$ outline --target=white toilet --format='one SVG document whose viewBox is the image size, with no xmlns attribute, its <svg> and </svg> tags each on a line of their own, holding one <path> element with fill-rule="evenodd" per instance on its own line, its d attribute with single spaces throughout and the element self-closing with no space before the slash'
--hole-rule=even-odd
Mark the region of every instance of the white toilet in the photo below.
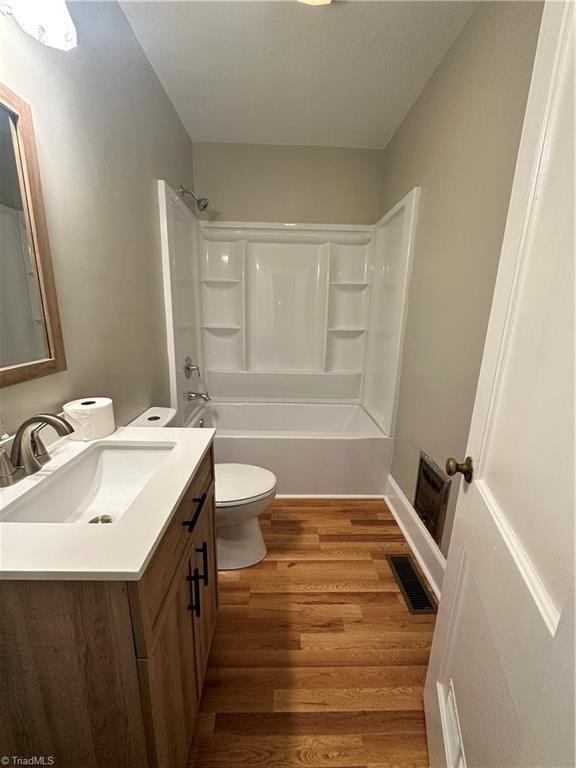
<svg viewBox="0 0 576 768">
<path fill-rule="evenodd" d="M 218 570 L 232 570 L 244 568 L 254 565 L 264 559 L 267 551 L 258 520 L 258 516 L 266 510 L 276 495 L 277 480 L 275 475 L 267 469 L 252 465 L 232 463 L 215 464 L 215 520 L 217 543 Z M 176 411 L 170 408 L 151 407 L 127 426 L 152 427 L 169 427 L 175 422 Z"/>
<path fill-rule="evenodd" d="M 232 463 L 215 464 L 215 476 L 216 514 L 215 519 L 217 543 L 218 570 L 232 570 L 248 567 L 263 560 L 267 551 L 258 520 L 258 516 L 266 510 L 276 495 L 277 480 L 274 474 L 268 470 L 257 466 Z"/>
</svg>

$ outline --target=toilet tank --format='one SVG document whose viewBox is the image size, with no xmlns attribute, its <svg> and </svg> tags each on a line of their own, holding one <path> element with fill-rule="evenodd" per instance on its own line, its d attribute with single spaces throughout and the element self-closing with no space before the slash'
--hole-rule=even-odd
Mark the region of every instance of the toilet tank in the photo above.
<svg viewBox="0 0 576 768">
<path fill-rule="evenodd" d="M 166 427 L 173 426 L 176 419 L 177 412 L 176 409 L 167 407 L 158 407 L 154 406 L 149 408 L 132 421 L 126 425 L 130 427 Z"/>
</svg>

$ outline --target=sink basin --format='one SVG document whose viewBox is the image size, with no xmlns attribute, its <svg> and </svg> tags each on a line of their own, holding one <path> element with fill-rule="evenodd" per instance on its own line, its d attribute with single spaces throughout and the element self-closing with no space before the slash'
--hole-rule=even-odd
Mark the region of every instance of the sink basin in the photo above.
<svg viewBox="0 0 576 768">
<path fill-rule="evenodd" d="M 103 522 L 115 522 L 123 515 L 163 461 L 174 447 L 172 443 L 142 443 L 134 444 L 112 443 L 97 443 L 70 461 L 6 507 L 0 515 L 0 522 L 65 523 L 88 523 L 105 515 Z"/>
</svg>

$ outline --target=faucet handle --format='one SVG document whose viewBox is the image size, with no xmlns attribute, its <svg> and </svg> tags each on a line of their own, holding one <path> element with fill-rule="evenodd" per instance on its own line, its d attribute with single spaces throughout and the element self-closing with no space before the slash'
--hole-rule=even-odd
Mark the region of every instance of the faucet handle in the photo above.
<svg viewBox="0 0 576 768">
<path fill-rule="evenodd" d="M 31 446 L 34 457 L 38 460 L 40 464 L 44 464 L 50 460 L 50 455 L 39 433 L 43 429 L 48 425 L 44 423 L 37 427 L 31 430 L 30 437 Z"/>
<path fill-rule="evenodd" d="M 193 363 L 191 357 L 187 356 L 185 359 L 183 368 L 185 375 L 186 379 L 190 379 L 193 373 L 196 373 L 200 378 L 201 372 L 199 366 Z"/>
<path fill-rule="evenodd" d="M 15 483 L 23 477 L 25 473 L 23 467 L 15 467 L 8 454 L 5 449 L 0 449 L 0 487 L 6 487 Z"/>
</svg>

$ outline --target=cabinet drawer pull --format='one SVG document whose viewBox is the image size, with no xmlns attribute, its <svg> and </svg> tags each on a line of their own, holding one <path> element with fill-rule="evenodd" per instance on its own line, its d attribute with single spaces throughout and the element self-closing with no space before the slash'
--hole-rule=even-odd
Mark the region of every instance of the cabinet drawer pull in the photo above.
<svg viewBox="0 0 576 768">
<path fill-rule="evenodd" d="M 205 586 L 208 586 L 209 582 L 208 559 L 208 545 L 205 540 L 201 546 L 202 547 L 197 547 L 196 550 L 197 553 L 202 553 L 203 557 L 203 572 L 200 576 Z"/>
<path fill-rule="evenodd" d="M 189 533 L 193 532 L 196 523 L 201 513 L 205 503 L 208 496 L 208 490 L 199 497 L 194 498 L 193 501 L 197 503 L 197 506 L 192 520 L 188 520 L 182 521 L 182 526 L 187 526 L 187 530 Z"/>
<path fill-rule="evenodd" d="M 199 568 L 194 568 L 193 573 L 187 576 L 187 581 L 192 582 L 190 595 L 191 603 L 187 606 L 188 610 L 192 611 L 195 617 L 200 618 L 201 616 L 201 604 L 200 581 Z"/>
</svg>

